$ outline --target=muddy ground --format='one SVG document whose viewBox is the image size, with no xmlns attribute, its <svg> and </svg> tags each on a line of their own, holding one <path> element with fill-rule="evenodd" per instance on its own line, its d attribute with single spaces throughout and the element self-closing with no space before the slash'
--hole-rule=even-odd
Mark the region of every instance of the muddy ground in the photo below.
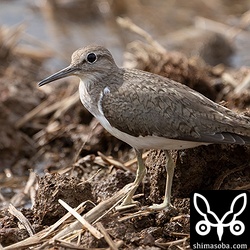
<svg viewBox="0 0 250 250">
<path fill-rule="evenodd" d="M 165 188 L 165 156 L 163 151 L 150 150 L 144 158 L 147 169 L 146 178 L 136 194 L 135 200 L 138 201 L 138 207 L 125 212 L 118 212 L 109 207 L 112 202 L 116 202 L 112 197 L 127 184 L 134 181 L 136 168 L 135 154 L 129 146 L 110 135 L 84 108 L 80 102 L 77 92 L 78 83 L 77 79 L 66 79 L 57 84 L 38 88 L 36 83 L 49 74 L 44 68 L 46 61 L 44 57 L 21 53 L 14 42 L 12 47 L 3 39 L 0 51 L 0 175 L 0 244 L 8 249 L 32 247 L 36 249 L 106 249 L 110 247 L 114 249 L 189 249 L 189 196 L 192 191 L 204 189 L 225 189 L 250 190 L 250 147 L 235 145 L 216 145 L 202 146 L 192 149 L 171 152 L 176 164 L 171 201 L 175 208 L 166 211 L 148 212 L 145 208 L 153 203 L 161 203 Z M 250 70 L 248 66 L 235 68 L 230 65 L 230 58 L 237 50 L 234 45 L 234 40 L 219 33 L 197 30 L 193 28 L 190 39 L 202 41 L 202 46 L 193 46 L 195 53 L 186 53 L 185 49 L 190 52 L 190 43 L 178 42 L 178 52 L 159 46 L 159 44 L 145 41 L 134 41 L 126 46 L 123 63 L 127 67 L 135 67 L 171 78 L 191 87 L 213 100 L 239 112 L 249 116 L 250 94 L 249 88 Z M 76 224 L 76 220 L 72 216 L 45 236 L 51 226 L 58 222 L 67 212 L 58 201 L 60 198 L 73 208 L 86 201 L 81 207 L 79 213 L 86 214 L 89 222 L 106 236 L 99 238 L 80 226 L 74 227 L 69 235 L 53 238 L 70 225 Z M 29 227 L 9 207 L 10 203 L 19 210 L 29 222 Z M 249 34 L 246 27 L 239 26 L 235 37 L 239 33 Z M 2 34 L 18 34 L 18 30 L 1 30 Z M 211 53 L 221 45 L 220 58 L 217 53 Z M 93 216 L 93 207 L 97 205 L 99 211 Z M 242 16 L 234 16 L 241 24 Z M 125 32 L 131 32 L 134 23 L 129 23 L 130 30 Z"/>
</svg>

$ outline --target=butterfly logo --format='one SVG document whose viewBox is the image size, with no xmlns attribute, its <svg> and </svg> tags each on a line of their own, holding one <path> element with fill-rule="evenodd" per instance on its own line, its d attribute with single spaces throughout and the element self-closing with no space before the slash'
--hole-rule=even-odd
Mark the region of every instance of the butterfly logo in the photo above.
<svg viewBox="0 0 250 250">
<path fill-rule="evenodd" d="M 225 227 L 229 227 L 231 233 L 236 236 L 243 234 L 245 230 L 245 226 L 243 222 L 236 218 L 245 210 L 247 203 L 247 197 L 246 193 L 238 194 L 233 200 L 230 207 L 230 210 L 223 215 L 221 219 L 212 211 L 211 211 L 209 203 L 207 199 L 202 195 L 198 193 L 194 193 L 193 203 L 196 210 L 203 218 L 203 219 L 196 223 L 195 229 L 198 234 L 202 236 L 208 235 L 212 227 L 217 228 L 217 233 L 219 241 L 221 242 Z M 243 201 L 243 205 L 240 209 L 238 208 L 242 201 Z M 199 207 L 198 202 L 200 205 Z"/>
</svg>

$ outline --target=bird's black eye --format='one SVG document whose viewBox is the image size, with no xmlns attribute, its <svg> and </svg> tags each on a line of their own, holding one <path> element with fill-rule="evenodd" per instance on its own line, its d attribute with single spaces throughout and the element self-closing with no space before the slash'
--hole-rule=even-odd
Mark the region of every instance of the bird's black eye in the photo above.
<svg viewBox="0 0 250 250">
<path fill-rule="evenodd" d="M 90 53 L 88 54 L 86 60 L 87 58 L 87 62 L 92 63 L 94 63 L 97 59 L 97 57 L 95 53 Z"/>
</svg>

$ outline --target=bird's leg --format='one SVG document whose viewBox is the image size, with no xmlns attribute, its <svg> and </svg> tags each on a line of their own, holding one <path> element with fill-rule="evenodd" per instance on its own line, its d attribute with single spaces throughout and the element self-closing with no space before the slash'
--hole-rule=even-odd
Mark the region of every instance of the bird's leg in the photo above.
<svg viewBox="0 0 250 250">
<path fill-rule="evenodd" d="M 126 209 L 131 207 L 135 206 L 136 203 L 132 198 L 138 187 L 141 183 L 145 175 L 146 171 L 143 161 L 142 156 L 142 151 L 140 150 L 136 150 L 135 149 L 137 158 L 138 166 L 135 180 L 132 184 L 132 187 L 128 194 L 126 196 L 121 205 L 115 208 L 118 210 Z"/>
<path fill-rule="evenodd" d="M 160 210 L 168 208 L 172 206 L 170 202 L 171 192 L 172 183 L 173 179 L 175 164 L 170 154 L 166 149 L 164 152 L 166 156 L 166 173 L 167 171 L 166 181 L 165 194 L 163 203 L 159 204 L 153 204 L 152 206 L 148 207 L 153 210 Z"/>
</svg>

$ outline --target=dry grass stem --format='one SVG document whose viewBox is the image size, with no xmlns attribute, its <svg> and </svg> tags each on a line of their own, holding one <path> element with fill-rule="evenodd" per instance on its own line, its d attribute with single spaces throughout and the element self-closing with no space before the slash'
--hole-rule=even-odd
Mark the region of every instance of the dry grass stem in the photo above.
<svg viewBox="0 0 250 250">
<path fill-rule="evenodd" d="M 137 159 L 135 156 L 135 158 L 124 163 L 124 165 L 127 169 L 128 168 L 134 164 L 137 163 Z M 146 152 L 142 154 L 142 159 L 145 160 L 148 154 L 148 152 Z"/>
<path fill-rule="evenodd" d="M 27 195 L 30 191 L 30 190 L 34 184 L 36 180 L 36 173 L 32 171 L 30 171 L 29 178 L 27 182 L 23 192 Z"/>
<path fill-rule="evenodd" d="M 95 128 L 96 128 L 99 123 L 98 119 L 97 121 L 96 119 L 95 122 L 91 129 L 91 131 L 88 135 L 86 139 L 83 144 L 82 144 L 80 148 L 75 156 L 74 161 L 72 162 L 76 163 L 78 160 L 81 152 L 86 144 L 86 143 L 91 137 L 93 133 Z"/>
<path fill-rule="evenodd" d="M 61 225 L 68 219 L 72 216 L 72 214 L 68 212 L 68 213 L 64 215 L 64 216 L 51 226 L 49 228 L 45 234 L 40 238 L 43 239 L 47 237 Z M 86 201 L 84 202 L 79 205 L 78 206 L 75 210 L 76 212 L 80 214 L 84 209 L 85 204 L 90 201 Z"/>
<path fill-rule="evenodd" d="M 171 232 L 170 234 L 171 236 L 184 237 L 189 237 L 189 234 L 185 233 L 175 232 Z"/>
<path fill-rule="evenodd" d="M 195 17 L 195 21 L 194 23 L 196 28 L 199 28 L 225 35 L 227 37 L 230 39 L 234 39 L 237 34 L 242 33 L 248 33 L 245 31 L 241 29 L 243 28 L 237 27 L 233 27 L 223 23 L 199 16 L 200 17 Z"/>
<path fill-rule="evenodd" d="M 155 212 L 153 211 L 140 211 L 136 212 L 132 214 L 127 215 L 119 219 L 118 221 L 121 222 L 132 219 L 133 218 L 144 216 L 148 216 L 150 214 Z"/>
<path fill-rule="evenodd" d="M 31 237 L 32 236 L 33 236 L 35 232 L 27 218 L 11 204 L 10 203 L 8 211 L 20 221 L 20 222 L 25 228 Z"/>
<path fill-rule="evenodd" d="M 18 46 L 15 50 L 15 54 L 19 56 L 23 56 L 31 58 L 34 60 L 38 61 L 42 61 L 48 59 L 52 57 L 54 53 L 50 50 L 41 49 L 33 48 L 29 45 L 18 45 Z"/>
<path fill-rule="evenodd" d="M 51 99 L 47 99 L 28 113 L 18 120 L 15 125 L 16 128 L 21 128 L 23 125 L 31 120 L 36 117 L 41 117 L 49 115 L 51 113 L 55 112 L 53 116 L 53 119 L 57 119 L 62 116 L 74 105 L 79 101 L 79 95 L 78 91 L 72 95 L 67 97 L 62 100 L 58 101 L 55 103 L 51 104 L 52 100 Z"/>
<path fill-rule="evenodd" d="M 189 237 L 185 237 L 182 239 L 177 240 L 164 243 L 162 243 L 156 242 L 155 245 L 165 249 L 167 248 L 171 248 L 172 246 L 176 246 L 181 244 L 185 244 L 188 238 Z M 185 249 L 187 249 L 186 247 Z"/>
<path fill-rule="evenodd" d="M 109 164 L 117 167 L 118 168 L 122 169 L 126 171 L 131 171 L 130 169 L 124 166 L 124 164 L 117 160 L 116 160 L 113 158 L 109 156 L 105 156 L 105 155 L 98 151 L 97 154 L 98 152 L 98 154 L 101 158 L 103 160 L 107 163 L 109 163 Z"/>
<path fill-rule="evenodd" d="M 21 128 L 24 124 L 28 122 L 32 119 L 40 114 L 51 102 L 51 100 L 50 99 L 46 99 L 46 100 L 42 102 L 42 103 L 26 114 L 16 122 L 15 127 L 17 128 Z"/>
<path fill-rule="evenodd" d="M 54 117 L 52 118 L 56 119 L 60 117 L 62 115 L 71 107 L 76 103 L 79 101 L 79 95 L 78 90 L 77 92 L 70 96 L 68 96 L 63 99 L 52 104 L 45 109 L 42 110 L 39 114 L 39 116 L 46 116 L 51 113 L 55 112 Z"/>
<path fill-rule="evenodd" d="M 73 249 L 71 250 L 76 249 L 82 250 L 87 249 L 82 247 L 82 246 L 75 244 L 67 242 L 69 241 L 61 240 L 57 239 L 56 241 L 55 239 L 55 243 L 56 247 L 62 247 L 68 249 Z"/>
<path fill-rule="evenodd" d="M 10 27 L 2 26 L 0 27 L 1 45 L 0 43 L 1 48 L 3 48 L 4 48 L 5 52 L 5 55 L 1 54 L 0 57 L 3 58 L 7 56 L 8 56 L 9 52 L 13 50 L 16 46 L 20 39 L 20 38 L 26 27 L 26 25 L 22 23 L 18 25 Z M 3 53 L 3 49 L 1 51 L 1 53 Z"/>
<path fill-rule="evenodd" d="M 250 90 L 250 72 L 243 80 L 242 82 L 238 84 L 234 90 L 234 94 L 240 95 L 241 94 Z"/>
<path fill-rule="evenodd" d="M 74 94 L 68 97 L 63 100 L 64 101 L 60 108 L 56 111 L 53 117 L 55 119 L 57 119 L 62 116 L 72 107 L 78 102 L 79 102 L 79 94 L 77 90 Z"/>
<path fill-rule="evenodd" d="M 181 214 L 183 215 L 179 215 L 171 218 L 170 220 L 171 222 L 182 219 L 185 218 L 183 219 L 188 218 L 189 218 L 191 217 L 187 214 Z"/>
<path fill-rule="evenodd" d="M 236 172 L 240 171 L 244 169 L 249 165 L 247 164 L 240 166 L 236 168 L 234 168 L 225 172 L 216 179 L 213 187 L 214 190 L 219 190 L 222 184 L 225 179 L 226 178 L 230 175 Z"/>
<path fill-rule="evenodd" d="M 111 238 L 110 236 L 104 227 L 101 222 L 97 222 L 96 225 L 102 234 L 103 234 L 104 238 L 112 250 L 118 250 L 118 248 L 115 243 Z"/>
<path fill-rule="evenodd" d="M 117 19 L 117 23 L 123 28 L 127 29 L 139 35 L 144 38 L 147 42 L 157 49 L 159 53 L 166 53 L 166 49 L 155 40 L 153 39 L 151 35 L 141 28 L 133 23 L 129 18 L 124 18 L 118 17 Z"/>
<path fill-rule="evenodd" d="M 72 208 L 66 203 L 63 200 L 59 199 L 59 203 L 69 212 L 86 228 L 92 235 L 98 239 L 100 239 L 104 236 L 102 234 L 89 223 L 79 214 Z"/>
<path fill-rule="evenodd" d="M 5 168 L 4 171 L 6 178 L 12 178 L 13 176 L 12 172 L 9 168 Z"/>
<path fill-rule="evenodd" d="M 13 206 L 18 207 L 20 207 L 24 202 L 26 195 L 21 191 L 17 193 L 11 198 L 10 202 Z"/>
<path fill-rule="evenodd" d="M 235 190 L 249 190 L 250 188 L 250 184 L 245 184 L 247 185 L 240 186 L 235 188 Z"/>
</svg>

